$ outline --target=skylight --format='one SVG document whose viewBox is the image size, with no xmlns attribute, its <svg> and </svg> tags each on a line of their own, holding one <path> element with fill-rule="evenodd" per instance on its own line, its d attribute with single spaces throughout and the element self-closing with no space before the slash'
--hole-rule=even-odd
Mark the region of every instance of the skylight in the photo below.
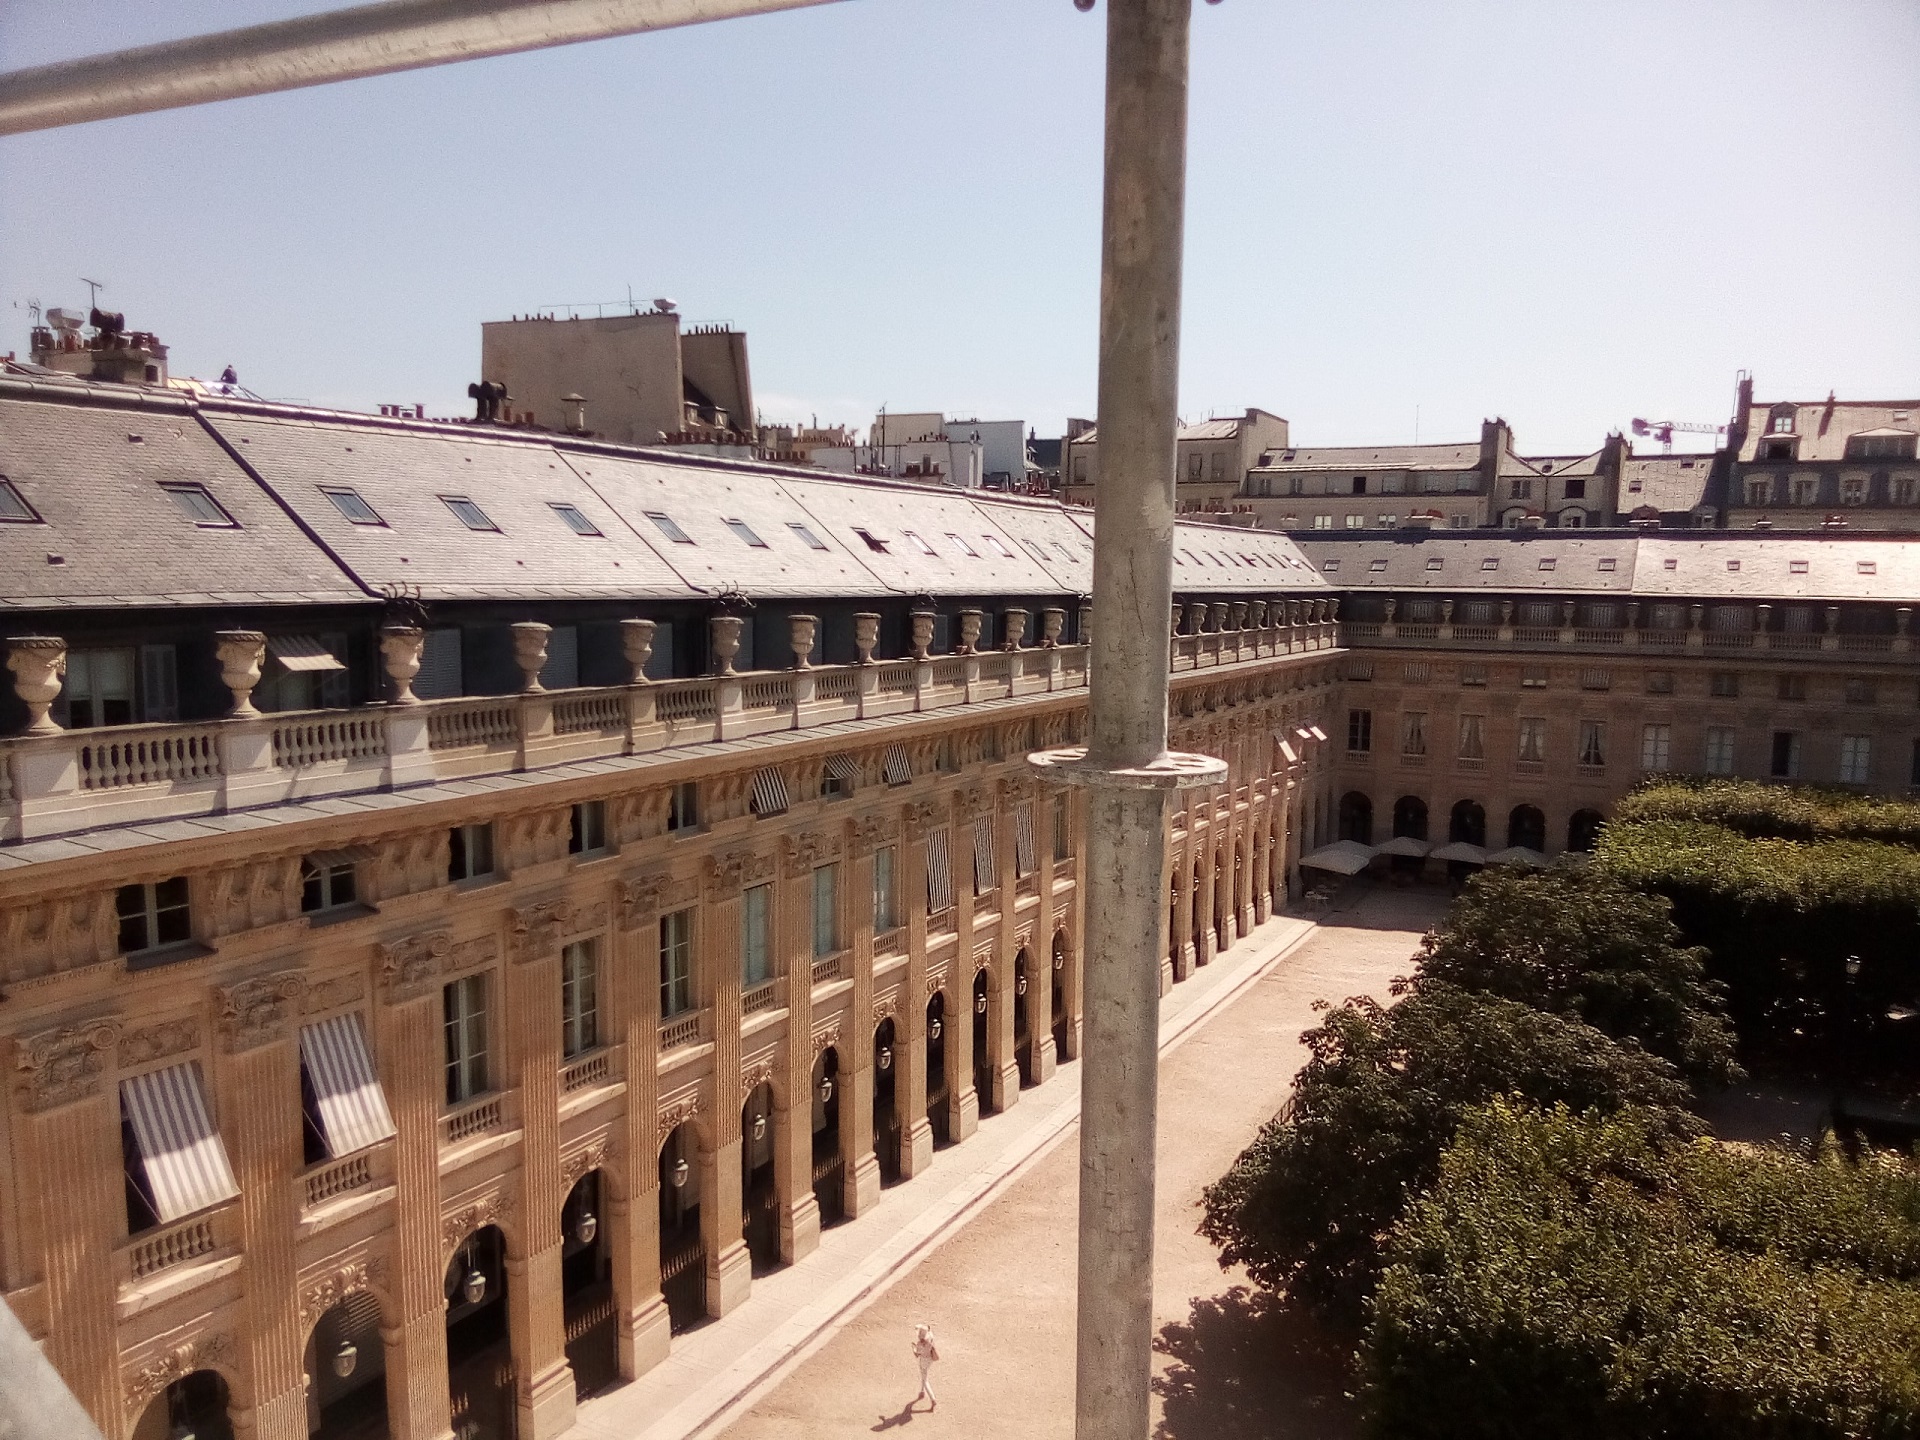
<svg viewBox="0 0 1920 1440">
<path fill-rule="evenodd" d="M 1044 550 L 1035 542 L 1031 540 L 1023 540 L 1022 543 L 1025 547 L 1034 557 L 1038 561 L 1044 564 L 1048 558 Z"/>
<path fill-rule="evenodd" d="M 1542 571 L 1554 571 L 1557 567 L 1557 560 L 1553 557 L 1541 557 L 1538 563 L 1538 569 Z"/>
<path fill-rule="evenodd" d="M 1614 557 L 1603 557 L 1598 562 L 1598 569 L 1602 572 L 1612 572 L 1616 570 L 1617 562 Z"/>
<path fill-rule="evenodd" d="M 830 548 L 813 532 L 804 524 L 797 522 L 787 522 L 787 527 L 811 549 L 819 551 L 826 551 Z"/>
<path fill-rule="evenodd" d="M 1369 568 L 1370 572 L 1382 572 L 1386 570 L 1388 561 L 1383 558 L 1375 558 L 1370 563 Z"/>
<path fill-rule="evenodd" d="M 1329 559 L 1324 562 L 1323 570 L 1328 573 L 1337 572 L 1340 567 L 1340 561 L 1338 557 Z"/>
<path fill-rule="evenodd" d="M 1442 557 L 1435 556 L 1427 558 L 1426 565 L 1426 569 L 1430 571 L 1438 571 L 1443 569 L 1444 561 Z"/>
<path fill-rule="evenodd" d="M 966 555 L 977 558 L 979 553 L 968 541 L 958 534 L 948 532 L 946 538 L 955 543 Z"/>
<path fill-rule="evenodd" d="M 723 522 L 729 530 L 751 548 L 768 548 L 766 544 L 745 521 L 737 518 L 727 518 Z"/>
<path fill-rule="evenodd" d="M 1806 574 L 1809 570 L 1809 562 L 1805 560 L 1790 560 L 1789 569 L 1791 574 Z"/>
<path fill-rule="evenodd" d="M 1004 558 L 1015 558 L 1013 551 L 998 537 L 992 534 L 983 536 L 991 548 Z"/>
<path fill-rule="evenodd" d="M 604 533 L 582 512 L 576 507 L 570 504 L 559 502 L 548 502 L 550 509 L 576 534 L 582 536 L 600 536 Z"/>
<path fill-rule="evenodd" d="M 1864 575 L 1872 575 L 1877 573 L 1877 562 L 1870 560 L 1857 561 L 1857 573 Z"/>
<path fill-rule="evenodd" d="M 884 554 L 889 553 L 887 542 L 877 537 L 869 530 L 859 527 L 854 527 L 854 532 L 867 546 L 871 551 Z"/>
<path fill-rule="evenodd" d="M 211 495 L 204 486 L 196 483 L 161 484 L 161 486 L 185 516 L 202 528 L 238 528 L 237 522 Z"/>
<path fill-rule="evenodd" d="M 933 545 L 918 533 L 910 531 L 903 531 L 904 536 L 917 550 L 926 555 L 932 556 L 938 554 Z"/>
<path fill-rule="evenodd" d="M 0 475 L 0 521 L 18 523 L 37 523 L 41 518 L 26 501 L 11 481 Z"/>
<path fill-rule="evenodd" d="M 385 522 L 373 507 L 355 490 L 350 487 L 321 486 L 321 491 L 344 518 L 357 525 L 384 526 Z"/>
<path fill-rule="evenodd" d="M 1482 558 L 1481 565 L 1482 571 L 1490 571 L 1497 570 L 1499 563 L 1498 557 L 1490 557 Z"/>
<path fill-rule="evenodd" d="M 498 532 L 499 528 L 487 515 L 481 507 L 467 497 L 441 495 L 440 499 L 461 523 L 471 530 L 480 531 Z"/>
<path fill-rule="evenodd" d="M 692 544 L 696 542 L 665 512 L 646 511 L 643 512 L 671 542 L 681 544 Z"/>
<path fill-rule="evenodd" d="M 1677 570 L 1678 564 L 1677 558 L 1673 557 L 1664 559 L 1663 566 L 1665 570 L 1672 571 Z"/>
</svg>

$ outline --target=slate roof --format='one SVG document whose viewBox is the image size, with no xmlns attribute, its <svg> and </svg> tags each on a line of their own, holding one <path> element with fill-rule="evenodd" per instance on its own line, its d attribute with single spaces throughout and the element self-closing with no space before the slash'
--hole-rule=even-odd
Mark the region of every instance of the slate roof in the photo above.
<svg viewBox="0 0 1920 1440">
<path fill-rule="evenodd" d="M 1479 465 L 1480 445 L 1472 443 L 1405 446 L 1375 446 L 1298 448 L 1270 450 L 1254 469 L 1254 473 L 1295 473 L 1311 470 L 1385 470 L 1406 471 L 1471 469 Z"/>
<path fill-rule="evenodd" d="M 1622 462 L 1618 507 L 1623 515 L 1643 506 L 1651 506 L 1665 513 L 1689 512 L 1708 503 L 1709 489 L 1714 470 L 1714 458 L 1712 454 L 1626 457 Z"/>
<path fill-rule="evenodd" d="M 1792 435 L 1799 439 L 1796 464 L 1844 460 L 1847 438 L 1865 433 L 1894 431 L 1914 434 L 1920 428 L 1915 422 L 1920 415 L 1920 400 L 1871 402 L 1836 401 L 1752 403 L 1748 409 L 1747 432 L 1737 458 L 1741 463 L 1754 462 L 1762 442 L 1769 436 L 1771 413 L 1779 406 L 1792 405 L 1795 414 Z"/>
</svg>

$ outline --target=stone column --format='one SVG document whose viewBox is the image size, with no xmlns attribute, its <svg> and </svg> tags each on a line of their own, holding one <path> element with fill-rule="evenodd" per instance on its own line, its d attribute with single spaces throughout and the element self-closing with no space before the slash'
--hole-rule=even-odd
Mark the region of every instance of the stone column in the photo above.
<svg viewBox="0 0 1920 1440">
<path fill-rule="evenodd" d="M 611 1242 L 617 1310 L 620 1375 L 631 1380 L 667 1359 L 671 1322 L 662 1292 L 659 1266 L 658 1121 L 659 921 L 662 913 L 696 897 L 691 884 L 680 897 L 665 874 L 656 871 L 622 883 L 611 957 L 615 976 L 618 1034 L 624 1042 L 627 1095 L 621 1146 L 626 1183 L 624 1196 L 610 1207 L 616 1230 Z"/>
<path fill-rule="evenodd" d="M 700 1220 L 705 1261 L 705 1298 L 707 1314 L 718 1317 L 729 1313 L 747 1299 L 751 1286 L 751 1255 L 742 1235 L 741 1034 L 742 978 L 741 965 L 742 885 L 765 878 L 743 866 L 741 871 L 715 876 L 696 946 L 700 953 L 696 971 L 708 977 L 703 993 L 711 997 L 714 1043 L 711 1076 L 712 1108 L 703 1131 Z M 762 862 L 770 877 L 771 863 Z"/>
<path fill-rule="evenodd" d="M 926 1007 L 933 994 L 928 982 L 928 946 L 926 817 L 934 811 L 929 801 L 910 804 L 900 834 L 896 872 L 907 935 L 908 967 L 902 1006 L 905 1020 L 907 1079 L 902 1106 L 904 1140 L 901 1161 L 903 1179 L 921 1174 L 931 1165 L 933 1156 L 933 1127 L 927 1115 L 926 1047 L 931 1043 L 926 1031 Z M 949 1033 L 952 1007 L 949 1001 L 942 1034 Z M 896 1017 L 896 1032 L 901 1032 L 901 1019 Z"/>
<path fill-rule="evenodd" d="M 956 935 L 948 992 L 954 1003 L 947 1027 L 949 1134 L 956 1142 L 969 1137 L 978 1129 L 980 1100 L 974 1084 L 973 1025 L 973 984 L 976 968 L 973 939 L 972 833 L 965 823 L 956 823 L 964 812 L 957 803 L 950 810 L 942 806 L 936 823 L 949 827 L 949 855 Z"/>
<path fill-rule="evenodd" d="M 1175 917 L 1177 950 L 1174 965 L 1176 982 L 1190 978 L 1199 959 L 1193 941 L 1193 919 L 1196 900 L 1193 888 L 1190 852 L 1192 848 L 1192 819 L 1190 811 L 1187 843 L 1174 850 L 1172 861 L 1174 872 L 1175 900 L 1174 913 Z M 1188 804 L 1195 804 L 1195 797 L 1188 796 Z"/>
<path fill-rule="evenodd" d="M 1002 792 L 992 793 L 991 808 L 987 813 L 993 827 L 999 926 L 993 949 L 993 980 L 990 986 L 989 1045 L 994 1066 L 992 1078 L 995 1109 L 1008 1110 L 1019 1101 L 1021 1087 L 1016 1045 L 1014 1003 L 1015 912 L 1018 895 L 1013 819 Z"/>
<path fill-rule="evenodd" d="M 846 1209 L 850 1218 L 866 1212 L 878 1201 L 881 1189 L 881 1169 L 875 1150 L 876 1139 L 872 1113 L 877 1080 L 874 1070 L 874 1039 L 873 927 L 869 898 L 873 892 L 872 848 L 856 835 L 855 843 L 846 847 L 842 871 L 843 883 L 838 896 L 852 979 L 850 1034 L 843 1032 L 842 1073 L 848 1082 L 841 1113 L 844 1135 L 851 1129 L 852 1145 L 844 1172 Z M 854 1111 L 849 1117 L 845 1100 L 851 1099 Z M 900 1092 L 896 1081 L 895 1095 L 897 1106 Z M 903 1051 L 896 1038 L 896 1056 Z"/>
<path fill-rule="evenodd" d="M 1199 860 L 1200 882 L 1194 900 L 1201 918 L 1201 940 L 1195 963 L 1205 965 L 1213 959 L 1219 948 L 1219 932 L 1215 922 L 1215 859 L 1218 843 L 1216 792 L 1209 788 L 1193 792 L 1193 803 L 1203 806 L 1208 818 L 1208 824 L 1199 833 L 1197 846 L 1190 813 L 1189 856 Z"/>
<path fill-rule="evenodd" d="M 775 1086 L 776 1163 L 781 1259 L 788 1264 L 796 1263 L 819 1247 L 822 1218 L 812 1188 L 812 1069 L 814 1060 L 811 967 L 811 896 L 789 876 L 776 884 L 775 906 L 776 964 L 785 972 L 789 1010 L 784 1082 Z"/>
</svg>

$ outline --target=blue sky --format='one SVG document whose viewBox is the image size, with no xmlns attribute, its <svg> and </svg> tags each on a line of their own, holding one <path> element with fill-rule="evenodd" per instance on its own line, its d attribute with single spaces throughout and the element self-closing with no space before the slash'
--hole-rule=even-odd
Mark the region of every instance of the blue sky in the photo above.
<svg viewBox="0 0 1920 1440">
<path fill-rule="evenodd" d="M 26 303 L 85 305 L 84 274 L 106 282 L 101 302 L 170 342 L 177 372 L 212 375 L 229 362 L 261 394 L 363 408 L 392 400 L 455 413 L 477 368 L 481 321 L 568 302 L 676 297 L 690 323 L 729 321 L 749 332 L 756 393 L 766 416 L 868 424 L 876 406 L 1027 419 L 1047 435 L 1094 405 L 1103 18 L 1061 0 L 853 0 L 816 9 L 405 74 L 0 140 L 0 351 L 26 349 Z M 1738 368 L 1753 370 L 1761 396 L 1915 398 L 1920 380 L 1920 7 L 1907 0 L 1317 0 L 1232 0 L 1196 8 L 1182 403 L 1189 418 L 1259 405 L 1289 417 L 1297 444 L 1408 441 L 1472 437 L 1483 415 L 1504 414 L 1534 453 L 1588 450 L 1632 416 L 1724 421 Z M 0 8 L 0 65 L 12 68 L 327 7 L 310 1 L 17 0 Z"/>
</svg>

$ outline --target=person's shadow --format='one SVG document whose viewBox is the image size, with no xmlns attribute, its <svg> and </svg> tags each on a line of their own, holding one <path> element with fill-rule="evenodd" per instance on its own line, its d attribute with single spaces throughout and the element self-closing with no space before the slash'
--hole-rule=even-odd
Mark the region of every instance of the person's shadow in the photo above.
<svg viewBox="0 0 1920 1440">
<path fill-rule="evenodd" d="M 917 1401 L 917 1396 L 915 1401 L 911 1401 L 897 1414 L 890 1416 L 884 1415 L 880 1416 L 876 1425 L 869 1428 L 874 1432 L 882 1432 L 909 1424 L 914 1419 L 915 1413 L 914 1406 Z"/>
</svg>

